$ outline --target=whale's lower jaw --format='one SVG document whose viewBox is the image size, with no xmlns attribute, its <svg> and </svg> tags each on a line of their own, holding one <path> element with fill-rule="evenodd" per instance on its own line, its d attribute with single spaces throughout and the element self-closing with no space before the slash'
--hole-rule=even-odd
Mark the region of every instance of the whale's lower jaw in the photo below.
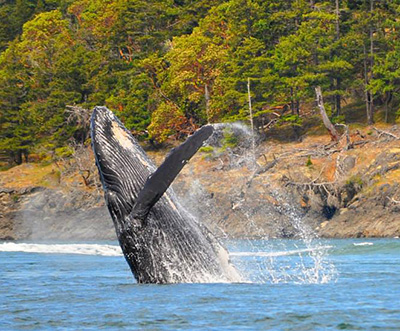
<svg viewBox="0 0 400 331">
<path fill-rule="evenodd" d="M 230 263 L 226 251 L 205 227 L 196 221 L 178 202 L 172 189 L 168 187 L 185 163 L 197 150 L 201 146 L 202 140 L 210 135 L 210 128 L 206 128 L 173 151 L 157 171 L 155 166 L 131 134 L 106 107 L 95 107 L 91 123 L 92 144 L 109 211 L 113 220 L 118 238 L 125 257 L 137 281 L 141 283 L 240 282 L 241 277 Z"/>
<path fill-rule="evenodd" d="M 199 242 L 190 242 L 178 243 L 179 237 L 170 238 L 172 231 L 158 230 L 144 230 L 140 236 L 126 232 L 120 234 L 119 239 L 122 248 L 126 259 L 138 283 L 154 283 L 158 284 L 179 283 L 204 283 L 227 282 L 232 280 L 226 275 L 213 251 L 208 250 L 212 247 L 199 246 Z M 180 243 L 185 245 L 185 249 L 182 250 Z"/>
<path fill-rule="evenodd" d="M 125 257 L 138 283 L 156 283 L 160 284 L 175 283 L 207 283 L 240 282 L 241 278 L 235 269 L 229 264 L 227 251 L 211 235 L 203 231 L 190 214 L 177 203 L 173 192 L 169 191 L 166 196 L 161 198 L 151 211 L 145 225 L 126 228 L 126 224 L 121 224 L 121 220 L 114 218 L 114 224 L 120 224 L 116 226 L 118 238 Z M 170 208 L 173 203 L 174 208 Z"/>
</svg>

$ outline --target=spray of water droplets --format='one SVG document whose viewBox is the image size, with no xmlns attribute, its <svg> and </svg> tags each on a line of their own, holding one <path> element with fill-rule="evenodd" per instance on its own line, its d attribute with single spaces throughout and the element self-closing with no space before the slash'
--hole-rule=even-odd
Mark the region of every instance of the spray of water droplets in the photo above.
<svg viewBox="0 0 400 331">
<path fill-rule="evenodd" d="M 232 261 L 247 281 L 258 283 L 283 283 L 318 284 L 336 281 L 337 273 L 335 266 L 329 259 L 329 251 L 331 247 L 318 238 L 316 234 L 303 220 L 303 215 L 289 200 L 284 192 L 276 188 L 268 187 L 268 194 L 277 202 L 273 205 L 265 201 L 259 204 L 266 222 L 276 214 L 284 217 L 293 230 L 294 239 L 288 240 L 269 238 L 269 234 L 254 219 L 254 211 L 246 206 L 246 197 L 233 190 L 230 194 L 236 195 L 230 198 L 234 201 L 232 209 L 239 208 L 244 217 L 242 221 L 252 239 L 231 240 L 223 230 L 214 226 L 213 231 L 218 233 L 220 237 L 225 238 L 225 243 L 230 252 L 230 257 Z M 257 159 L 257 155 L 248 155 L 253 151 L 248 147 L 252 133 L 247 126 L 239 123 L 232 124 L 213 124 L 216 132 L 207 143 L 213 146 L 220 146 L 224 130 L 228 129 L 239 137 L 238 145 L 241 149 L 225 151 L 225 165 L 226 163 L 226 154 L 229 153 L 229 163 L 228 168 L 246 167 L 254 172 L 257 171 L 257 165 L 252 161 Z M 198 180 L 194 180 L 185 195 L 184 204 L 194 214 L 202 218 L 214 218 L 219 206 L 212 206 L 213 200 L 209 198 L 209 194 L 202 186 Z M 210 215 L 205 216 L 205 211 L 209 211 Z M 223 158 L 223 154 L 215 156 Z M 198 205 L 202 206 L 200 211 Z"/>
</svg>

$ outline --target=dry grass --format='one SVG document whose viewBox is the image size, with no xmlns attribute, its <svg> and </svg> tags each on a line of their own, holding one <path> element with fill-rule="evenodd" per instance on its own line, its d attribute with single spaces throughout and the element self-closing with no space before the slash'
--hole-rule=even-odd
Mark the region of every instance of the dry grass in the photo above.
<svg viewBox="0 0 400 331">
<path fill-rule="evenodd" d="M 330 136 L 326 135 L 308 135 L 300 142 L 276 143 L 272 141 L 268 141 L 259 146 L 260 156 L 258 160 L 259 165 L 262 166 L 281 156 L 285 155 L 272 170 L 264 175 L 277 180 L 285 176 L 292 175 L 296 177 L 299 173 L 302 178 L 297 179 L 314 179 L 320 176 L 319 181 L 334 181 L 335 179 L 337 153 L 326 156 L 310 156 L 311 165 L 307 164 L 308 158 L 303 156 L 305 150 L 312 151 L 331 144 Z M 19 189 L 30 186 L 42 186 L 53 188 L 64 186 L 78 186 L 86 190 L 91 188 L 85 187 L 81 175 L 75 170 L 66 171 L 67 163 L 60 162 L 58 166 L 54 164 L 44 165 L 32 163 L 18 166 L 0 172 L 0 186 Z M 358 134 L 351 137 L 352 141 L 363 139 L 370 141 L 370 143 L 363 145 L 359 145 L 347 151 L 343 151 L 339 156 L 343 157 L 347 155 L 354 156 L 356 160 L 354 168 L 347 174 L 349 177 L 355 174 L 362 173 L 375 161 L 378 155 L 384 151 L 391 153 L 396 153 L 400 152 L 399 142 L 394 140 L 376 144 L 371 142 L 377 138 L 370 134 L 374 131 L 370 127 L 357 128 Z M 230 183 L 232 178 L 243 177 L 244 182 L 251 174 L 251 170 L 245 167 L 226 171 L 218 171 L 214 174 L 220 179 L 215 183 L 215 191 L 223 191 Z M 221 165 L 221 160 L 209 160 L 204 158 L 204 154 L 198 152 L 190 162 L 191 166 L 184 168 L 183 175 L 188 174 L 190 168 L 196 173 L 205 173 L 211 169 L 218 169 Z M 390 171 L 385 178 L 377 178 L 378 184 L 400 182 L 400 170 Z M 162 150 L 157 152 L 151 151 L 147 152 L 149 156 L 157 165 L 161 164 L 169 150 Z M 384 124 L 377 126 L 383 130 L 389 130 L 390 126 Z M 97 171 L 93 171 L 93 176 L 97 176 Z M 356 132 L 352 128 L 349 133 Z M 94 164 L 94 160 L 87 161 Z M 364 137 L 361 139 L 359 133 Z"/>
<path fill-rule="evenodd" d="M 384 176 L 379 176 L 379 178 L 375 178 L 378 180 L 375 185 L 375 186 L 379 186 L 384 184 L 388 184 L 392 185 L 394 183 L 400 183 L 400 169 L 395 169 L 397 170 L 390 171 Z"/>
<path fill-rule="evenodd" d="M 34 186 L 41 186 L 53 188 L 59 186 L 61 174 L 59 168 L 54 164 L 44 165 L 38 164 L 31 163 L 27 164 L 23 164 L 12 168 L 5 171 L 0 172 L 0 184 L 2 187 L 20 189 L 25 187 Z"/>
</svg>

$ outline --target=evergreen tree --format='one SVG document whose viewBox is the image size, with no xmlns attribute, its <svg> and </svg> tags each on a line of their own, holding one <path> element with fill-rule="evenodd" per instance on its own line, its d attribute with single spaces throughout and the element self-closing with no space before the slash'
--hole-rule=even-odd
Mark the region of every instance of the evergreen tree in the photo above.
<svg viewBox="0 0 400 331">
<path fill-rule="evenodd" d="M 394 120 L 400 100 L 399 79 L 399 1 L 300 0 L 292 1 L 270 0 L 203 0 L 195 2 L 184 0 L 95 0 L 5 0 L 0 8 L 0 108 L 1 148 L 18 164 L 28 152 L 43 150 L 47 153 L 54 153 L 74 139 L 81 141 L 85 139 L 78 124 L 68 120 L 67 105 L 75 105 L 88 109 L 96 105 L 106 105 L 118 114 L 133 132 L 144 139 L 163 141 L 172 135 L 181 138 L 206 122 L 244 120 L 248 119 L 247 80 L 251 81 L 252 104 L 255 118 L 264 119 L 274 106 L 291 108 L 290 121 L 300 121 L 304 110 L 313 106 L 315 86 L 322 86 L 328 112 L 343 119 L 342 100 L 365 101 L 365 122 L 373 123 L 375 110 L 383 107 L 386 121 Z"/>
</svg>

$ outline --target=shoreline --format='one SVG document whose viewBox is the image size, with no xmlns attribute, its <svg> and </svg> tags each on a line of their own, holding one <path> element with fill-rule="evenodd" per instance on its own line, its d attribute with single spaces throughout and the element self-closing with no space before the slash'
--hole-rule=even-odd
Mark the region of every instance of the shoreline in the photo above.
<svg viewBox="0 0 400 331">
<path fill-rule="evenodd" d="M 398 141 L 385 137 L 365 134 L 363 142 L 348 150 L 330 147 L 329 136 L 317 136 L 305 137 L 302 142 L 280 143 L 269 141 L 258 146 L 257 169 L 252 168 L 246 146 L 238 146 L 234 149 L 223 151 L 215 147 L 212 155 L 209 151 L 198 153 L 186 166 L 173 184 L 174 189 L 184 207 L 206 224 L 217 237 L 248 238 L 296 238 L 300 232 L 308 231 L 311 237 L 313 233 L 322 238 L 394 238 L 400 236 L 400 149 Z M 115 238 L 114 228 L 98 184 L 96 170 L 89 179 L 91 186 L 86 186 L 77 169 L 52 165 L 24 164 L 0 173 L 0 240 L 57 239 L 107 240 Z M 161 163 L 167 151 L 148 153 L 157 165 Z M 88 157 L 89 166 L 95 166 Z"/>
</svg>

